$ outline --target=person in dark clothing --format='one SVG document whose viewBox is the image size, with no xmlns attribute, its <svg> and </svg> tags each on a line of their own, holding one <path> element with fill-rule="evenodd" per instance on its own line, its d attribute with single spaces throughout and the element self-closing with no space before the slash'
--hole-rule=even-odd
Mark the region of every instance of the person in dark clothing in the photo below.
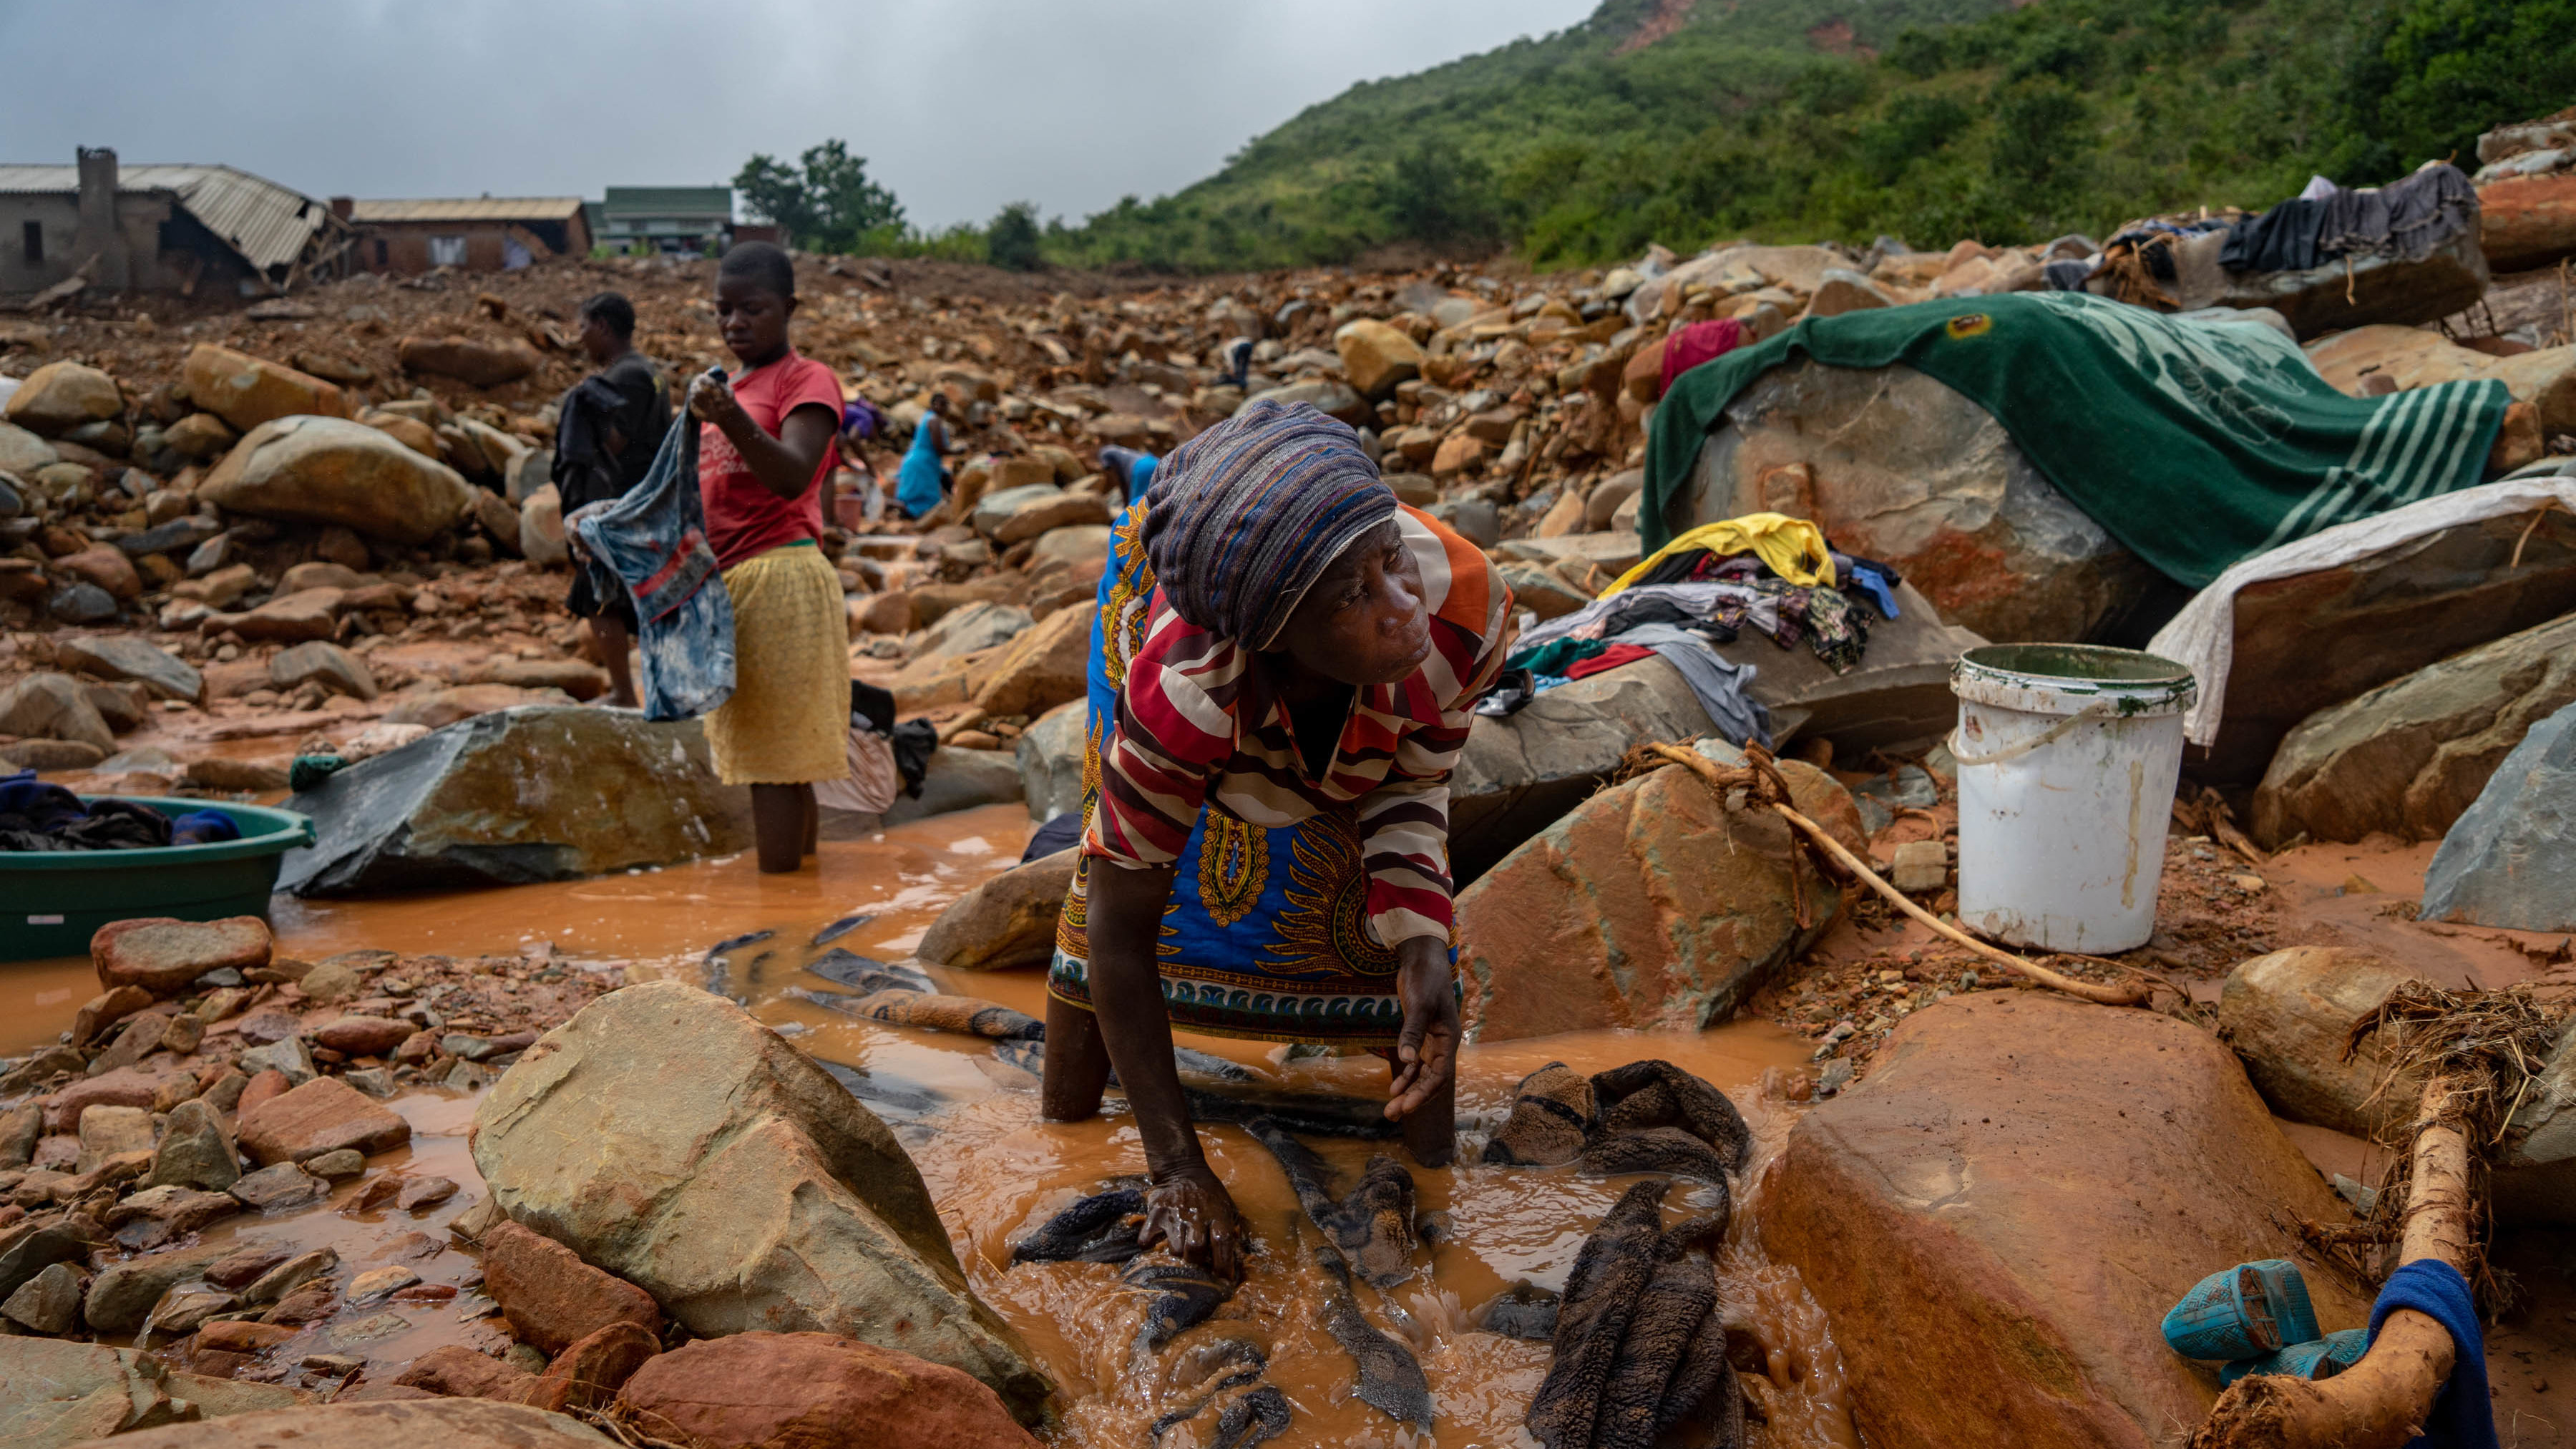
<svg viewBox="0 0 2576 1449">
<path fill-rule="evenodd" d="M 668 389 L 657 368 L 631 345 L 636 316 L 630 302 L 618 293 L 604 292 L 585 300 L 580 310 L 582 348 L 598 370 L 566 393 L 561 402 L 552 474 L 565 517 L 582 506 L 620 498 L 644 477 L 673 418 Z M 587 569 L 576 562 L 566 604 L 573 614 L 588 621 L 592 656 L 610 672 L 613 705 L 633 708 L 637 702 L 629 660 L 629 641 L 638 626 L 631 600 L 621 591 L 602 592 Z"/>
</svg>

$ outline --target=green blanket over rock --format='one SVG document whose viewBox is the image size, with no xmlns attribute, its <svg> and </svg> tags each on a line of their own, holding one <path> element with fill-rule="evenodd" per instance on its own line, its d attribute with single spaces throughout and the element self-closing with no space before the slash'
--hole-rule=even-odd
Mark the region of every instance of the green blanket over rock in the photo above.
<svg viewBox="0 0 2576 1449">
<path fill-rule="evenodd" d="M 1722 356 L 1679 377 L 1653 416 L 1639 526 L 1649 553 L 1673 536 L 1667 506 L 1686 492 L 1704 439 L 1738 392 L 1796 352 L 1833 367 L 1875 368 L 1904 363 L 1983 405 L 2048 480 L 2121 542 L 2174 580 L 2199 588 L 2237 561 L 2331 526 L 2478 482 L 2510 398 L 2501 381 L 2454 382 L 2360 401 L 2326 384 L 2293 343 L 2260 322 L 2184 321 L 2081 293 L 2026 293 L 1922 303 L 1804 321 L 1766 342 Z"/>
</svg>

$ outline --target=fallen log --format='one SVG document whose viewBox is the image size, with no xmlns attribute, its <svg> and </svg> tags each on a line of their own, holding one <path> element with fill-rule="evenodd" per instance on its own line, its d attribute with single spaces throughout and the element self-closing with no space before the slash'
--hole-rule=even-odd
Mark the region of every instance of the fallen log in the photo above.
<svg viewBox="0 0 2576 1449">
<path fill-rule="evenodd" d="M 2265 1374 L 2242 1379 L 2228 1389 L 2190 1440 L 2188 1449 L 2397 1449 L 2419 1433 L 2454 1365 L 2455 1347 L 2449 1332 L 2430 1316 L 2403 1308 L 2391 1313 L 2362 1361 L 2329 1380 L 2315 1381 Z M 2467 1273 L 2473 1256 L 2469 1152 L 2458 1077 L 2441 1076 L 2426 1084 L 2417 1117 L 2400 1261 L 2436 1260 Z"/>
</svg>

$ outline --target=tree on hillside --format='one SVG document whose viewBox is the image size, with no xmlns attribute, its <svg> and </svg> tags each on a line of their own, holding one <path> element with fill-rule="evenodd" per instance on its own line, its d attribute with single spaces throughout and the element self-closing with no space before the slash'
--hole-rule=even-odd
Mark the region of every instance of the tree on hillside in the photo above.
<svg viewBox="0 0 2576 1449">
<path fill-rule="evenodd" d="M 1485 243 L 1499 238 L 1500 218 L 1492 202 L 1494 179 L 1491 168 L 1443 139 L 1424 141 L 1399 156 L 1377 189 L 1379 205 L 1397 236 L 1438 244 Z"/>
<path fill-rule="evenodd" d="M 755 216 L 780 226 L 794 245 L 808 250 L 848 252 L 857 249 L 868 234 L 904 228 L 904 209 L 891 191 L 868 178 L 865 158 L 850 155 L 844 140 L 830 139 L 801 153 L 798 169 L 790 167 L 765 154 L 754 154 L 731 182 Z"/>
<path fill-rule="evenodd" d="M 1041 233 L 1035 203 L 1020 200 L 1004 206 L 989 225 L 986 236 L 987 251 L 990 264 L 1016 271 L 1034 271 L 1042 265 L 1040 251 Z"/>
</svg>

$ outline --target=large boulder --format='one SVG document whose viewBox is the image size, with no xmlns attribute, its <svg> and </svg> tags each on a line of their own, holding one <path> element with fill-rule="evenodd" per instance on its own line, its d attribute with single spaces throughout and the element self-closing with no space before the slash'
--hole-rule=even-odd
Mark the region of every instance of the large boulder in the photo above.
<svg viewBox="0 0 2576 1449">
<path fill-rule="evenodd" d="M 994 970 L 1044 965 L 1053 953 L 1059 917 L 1073 878 L 1079 851 L 1076 847 L 1024 863 L 989 879 L 959 897 L 925 932 L 915 952 L 920 958 L 955 969 Z"/>
<path fill-rule="evenodd" d="M 2576 1030 L 2562 1029 L 2554 1049 L 2531 1080 L 2509 1121 L 2491 1179 L 2496 1217 L 2502 1222 L 2576 1226 Z"/>
<path fill-rule="evenodd" d="M 44 436 L 60 435 L 94 422 L 116 419 L 124 412 L 124 403 L 115 379 L 106 373 L 78 362 L 52 362 L 35 369 L 11 392 L 0 414 L 10 423 Z"/>
<path fill-rule="evenodd" d="M 652 1294 L 666 1312 L 702 1338 L 760 1330 L 834 1333 L 960 1369 L 991 1387 L 1022 1422 L 1035 1421 L 1051 1385 L 1015 1332 L 971 1293 L 920 1173 L 887 1128 L 821 1068 L 730 1002 L 682 983 L 638 984 L 598 999 L 542 1038 L 491 1089 L 476 1113 L 471 1153 L 506 1215 Z"/>
<path fill-rule="evenodd" d="M 1612 775 L 1629 749 L 1644 741 L 1688 742 L 1708 732 L 1712 724 L 1682 674 L 1668 662 L 1654 657 L 1612 669 L 1548 690 L 1508 717 L 1475 716 L 1450 781 L 1450 855 L 1452 874 L 1459 883 L 1474 881 L 1528 839 L 1568 814 Z M 1080 801 L 1081 725 L 1071 728 L 1072 808 Z"/>
<path fill-rule="evenodd" d="M 371 536 L 406 544 L 420 544 L 451 530 L 472 515 L 473 490 L 451 467 L 420 455 L 387 434 L 363 424 L 336 418 L 296 416 L 261 424 L 241 441 L 199 488 L 198 497 L 232 512 L 282 520 L 342 525 Z"/>
<path fill-rule="evenodd" d="M 908 1449 L 1036 1449 L 1036 1441 L 1013 1420 L 991 1389 L 954 1369 L 830 1334 L 754 1332 L 690 1343 L 646 1363 L 620 1390 L 618 1404 L 642 1422 L 677 1431 L 701 1449 L 762 1449 L 792 1445 L 901 1445 Z"/>
<path fill-rule="evenodd" d="M 186 921 L 170 918 L 131 918 L 102 925 L 90 941 L 93 965 L 103 991 L 132 987 L 163 999 L 187 995 L 197 977 L 214 970 L 248 971 L 270 966 L 274 942 L 268 924 L 258 916 L 239 916 L 210 921 Z"/>
<path fill-rule="evenodd" d="M 1961 654 L 1990 641 L 1949 621 L 1908 581 L 1894 590 L 1900 616 L 1894 620 L 1869 619 L 1869 646 L 1861 662 L 1847 673 L 1837 673 L 1804 644 L 1785 649 L 1757 630 L 1747 630 L 1733 643 L 1716 646 L 1720 656 L 1756 671 L 1746 692 L 1769 710 L 1776 743 L 1819 734 L 1832 739 L 1843 756 L 1862 756 L 1872 749 L 1914 745 L 1947 734 L 1958 718 L 1957 700 L 1949 685 L 1949 672 Z"/>
<path fill-rule="evenodd" d="M 112 752 L 116 747 L 113 733 L 79 682 L 65 675 L 47 672 L 28 675 L 0 690 L 0 733 L 31 739 L 71 740 Z"/>
<path fill-rule="evenodd" d="M 1792 850 L 1792 827 L 1768 809 L 1730 810 L 1694 772 L 1674 765 L 1597 794 L 1518 849 L 1456 898 L 1464 1019 L 1470 1039 L 1492 1041 L 1602 1028 L 1698 1030 L 1729 1015 L 1780 965 L 1820 937 L 1839 910 L 1840 893 Z M 1849 792 L 1820 770 L 1789 760 L 1780 764 L 1798 808 L 1856 851 L 1866 846 Z M 1741 763 L 1739 751 L 1708 741 L 1698 748 L 1724 763 Z"/>
<path fill-rule="evenodd" d="M 2576 253 L 2576 170 L 2504 179 L 2479 187 L 2481 247 L 2493 269 L 2509 272 L 2547 266 Z"/>
<path fill-rule="evenodd" d="M 133 1349 L 47 1338 L 0 1336 L 0 1443 L 15 1449 L 56 1449 L 176 1423 L 213 1429 L 229 1422 L 230 1416 L 296 1406 L 306 1396 L 288 1388 L 171 1371 L 158 1357 Z M 135 1442 L 150 1442 L 156 1435 L 134 1435 Z"/>
<path fill-rule="evenodd" d="M 2280 313 L 2300 340 L 2371 324 L 2426 325 L 2475 305 L 2486 294 L 2490 281 L 2489 260 L 2480 247 L 2479 227 L 2472 224 L 2415 261 L 2392 255 L 2337 258 L 2304 271 L 2269 273 L 2226 273 L 2227 288 L 2213 300 L 2214 305 L 2240 309 L 2267 308 Z"/>
<path fill-rule="evenodd" d="M 610 1449 L 617 1443 L 574 1418 L 534 1408 L 482 1399 L 436 1397 L 349 1401 L 260 1411 L 118 1435 L 112 1449 L 272 1449 L 289 1444 L 295 1449 L 548 1449 Z"/>
<path fill-rule="evenodd" d="M 346 399 L 339 386 L 284 365 L 214 344 L 202 343 L 191 348 L 181 372 L 194 406 L 218 416 L 233 429 L 246 433 L 272 421 L 300 414 L 342 418 L 350 416 Z"/>
<path fill-rule="evenodd" d="M 1111 522 L 1112 510 L 1108 499 L 1098 494 L 1058 490 L 1057 496 L 1035 498 L 1020 504 L 995 521 L 989 532 L 995 546 L 1005 548 L 1042 537 L 1058 529 L 1080 527 L 1105 527 Z"/>
<path fill-rule="evenodd" d="M 985 494 L 975 504 L 968 521 L 979 532 L 991 537 L 1004 523 L 1025 508 L 1045 508 L 1055 505 L 1071 495 L 1051 481 L 1039 481 L 1004 487 Z"/>
<path fill-rule="evenodd" d="M 2377 831 L 2414 841 L 2441 837 L 2467 811 L 2499 764 L 2534 723 L 2576 700 L 2576 613 L 2437 663 L 2307 718 L 2281 743 L 2255 795 L 2252 824 L 2256 839 L 2275 846 L 2299 834 L 2326 841 L 2358 841 Z"/>
<path fill-rule="evenodd" d="M 2348 1061 L 2343 1058 L 2354 1022 L 2378 1009 L 2397 988 L 2417 975 L 2366 951 L 2332 947 L 2295 947 L 2240 962 L 2225 980 L 2217 1015 L 2219 1031 L 2242 1059 L 2251 1082 L 2278 1115 L 2369 1139 L 2405 1122 L 2415 1109 L 2422 1083 L 2420 1072 L 2394 1082 L 2376 1038 L 2366 1039 Z"/>
<path fill-rule="evenodd" d="M 2576 517 L 2554 507 L 2461 524 L 2394 542 L 2380 551 L 2331 568 L 2246 586 L 2233 599 L 2232 653 L 2219 729 L 2206 757 L 2194 750 L 2185 767 L 2194 778 L 2223 786 L 2259 782 L 2288 732 L 2317 712 L 2475 647 L 2576 611 Z"/>
<path fill-rule="evenodd" d="M 2451 343 L 2439 333 L 2413 327 L 2374 325 L 2334 334 L 2307 345 L 2306 355 L 2329 384 L 2359 398 L 2369 378 L 2384 378 L 2403 391 L 2449 382 L 2492 379 L 2504 382 L 2514 401 L 2533 404 L 2546 435 L 2576 430 L 2576 346 L 2560 346 L 2499 358 Z"/>
<path fill-rule="evenodd" d="M 1772 1259 L 1794 1265 L 1832 1325 L 1849 1377 L 1854 1422 L 1879 1449 L 1986 1444 L 2163 1447 L 2203 1420 L 2220 1391 L 2214 1368 L 2178 1358 L 2158 1333 L 2162 1316 L 2203 1275 L 2245 1261 L 2286 1257 L 2300 1262 L 2322 1328 L 2362 1328 L 2369 1304 L 2305 1247 L 2295 1224 L 2350 1222 L 2351 1215 L 2278 1128 L 2226 1049 L 2200 1029 L 2145 1011 L 2103 1007 L 2041 992 L 1978 992 L 1917 1010 L 1888 1037 L 1864 1082 L 1801 1117 L 1767 1179 L 1757 1228 Z"/>
<path fill-rule="evenodd" d="M 516 381 L 535 373 L 543 364 L 543 356 L 525 342 L 517 339 L 495 342 L 457 336 L 431 338 L 404 336 L 397 345 L 397 361 L 405 371 L 447 377 L 484 389 Z"/>
<path fill-rule="evenodd" d="M 1346 380 L 1365 398 L 1375 402 L 1391 396 L 1398 385 L 1420 375 L 1425 355 L 1409 335 L 1386 322 L 1361 317 L 1345 324 L 1334 335 L 1334 343 Z"/>
<path fill-rule="evenodd" d="M 1814 520 L 1845 550 L 1888 561 L 1951 621 L 1995 642 L 2078 641 L 2099 636 L 2149 593 L 2158 576 L 2053 487 L 1982 406 L 1911 367 L 1847 370 L 1804 360 L 1772 369 L 1736 395 L 1704 445 L 1690 482 L 1666 505 L 1665 522 L 1676 534 L 1698 524 L 1769 510 Z"/>
<path fill-rule="evenodd" d="M 1046 712 L 1025 730 L 1014 748 L 1024 796 L 1031 818 L 1040 823 L 1081 808 L 1088 722 L 1088 701 L 1078 699 Z"/>
<path fill-rule="evenodd" d="M 2496 769 L 2473 804 L 2448 831 L 2427 872 L 2419 918 L 2529 931 L 2576 931 L 2576 705 L 2568 705 L 2533 726 Z"/>
<path fill-rule="evenodd" d="M 976 599 L 944 613 L 913 641 L 910 663 L 957 659 L 1005 644 L 1032 626 L 1032 617 L 1024 608 Z"/>
<path fill-rule="evenodd" d="M 943 746 L 934 751 L 927 765 L 920 795 L 899 797 L 881 816 L 882 824 L 889 826 L 979 806 L 1017 801 L 1021 798 L 1021 778 L 1016 757 L 999 751 Z"/>
<path fill-rule="evenodd" d="M 340 771 L 287 803 L 314 818 L 318 840 L 285 857 L 278 888 L 305 896 L 358 895 L 565 879 L 730 853 L 751 843 L 744 803 L 715 779 L 698 722 L 649 723 L 636 714 L 566 706 L 531 706 L 478 715 Z"/>
<path fill-rule="evenodd" d="M 8 473 L 23 479 L 31 477 L 40 470 L 61 461 L 60 452 L 35 434 L 12 423 L 0 422 L 0 473 Z"/>
<path fill-rule="evenodd" d="M 132 635 L 97 635 L 57 640 L 56 662 L 66 668 L 93 674 L 109 680 L 139 682 L 159 698 L 198 702 L 204 695 L 204 678 L 194 666 Z"/>
<path fill-rule="evenodd" d="M 1015 636 L 992 665 L 972 701 L 991 717 L 1034 716 L 1086 696 L 1091 637 L 1098 611 L 1095 603 L 1062 607 L 1032 627 Z"/>
</svg>

